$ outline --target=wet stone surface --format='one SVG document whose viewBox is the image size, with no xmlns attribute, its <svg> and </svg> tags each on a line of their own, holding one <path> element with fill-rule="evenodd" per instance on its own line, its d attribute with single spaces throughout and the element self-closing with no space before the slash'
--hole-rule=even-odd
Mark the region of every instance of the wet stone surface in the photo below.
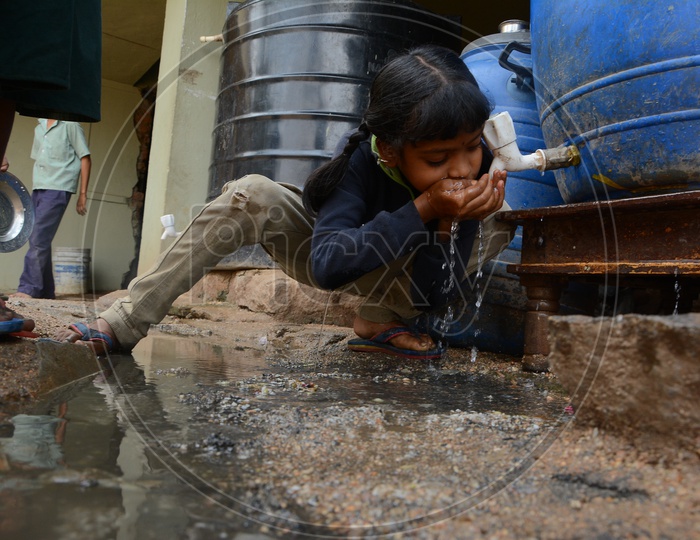
<svg viewBox="0 0 700 540">
<path fill-rule="evenodd" d="M 305 371 L 289 371 L 289 361 L 283 368 L 273 361 L 267 366 L 280 370 L 238 380 L 198 385 L 194 391 L 178 394 L 177 401 L 192 414 L 188 441 L 177 440 L 170 448 L 187 471 L 198 470 L 197 481 L 228 493 L 228 507 L 266 524 L 272 531 L 281 528 L 300 534 L 373 535 L 412 529 L 442 520 L 475 504 L 487 494 L 502 488 L 504 471 L 531 463 L 531 449 L 560 428 L 565 400 L 529 380 L 518 389 L 518 370 L 497 378 L 485 373 L 470 374 L 454 369 L 378 365 L 361 373 L 334 371 L 309 371 L 309 361 L 303 364 Z M 487 389 L 507 395 L 522 393 L 517 406 L 505 399 L 499 406 L 527 410 L 529 404 L 548 403 L 547 417 L 500 413 L 491 393 L 466 398 L 471 384 L 490 380 Z M 465 412 L 454 406 L 470 402 L 475 410 Z M 254 508 L 246 507 L 249 500 L 257 501 Z"/>
<path fill-rule="evenodd" d="M 523 373 L 516 359 L 480 353 L 472 363 L 470 350 L 451 349 L 445 360 L 428 364 L 347 352 L 345 345 L 349 328 L 281 323 L 264 316 L 214 306 L 198 308 L 207 318 L 168 319 L 129 355 L 114 355 L 102 363 L 102 372 L 42 395 L 31 395 L 17 408 L 1 403 L 0 453 L 0 538 L 134 538 L 243 539 L 328 537 L 445 539 L 468 538 L 691 538 L 700 536 L 700 470 L 697 452 L 685 448 L 649 449 L 617 434 L 579 423 L 568 396 L 554 375 Z M 76 308 L 53 306 L 56 322 L 73 322 Z M 27 356 L 26 366 L 36 365 L 38 356 Z M 33 340 L 22 340 L 23 346 L 37 348 Z"/>
</svg>

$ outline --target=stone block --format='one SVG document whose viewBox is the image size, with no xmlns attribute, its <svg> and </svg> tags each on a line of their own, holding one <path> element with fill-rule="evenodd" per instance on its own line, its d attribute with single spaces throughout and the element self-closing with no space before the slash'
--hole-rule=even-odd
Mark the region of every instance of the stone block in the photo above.
<svg viewBox="0 0 700 540">
<path fill-rule="evenodd" d="M 615 317 L 599 318 L 580 316 L 552 316 L 549 321 L 550 369 L 570 394 L 578 421 L 632 436 L 636 439 L 652 444 L 663 443 L 680 444 L 696 451 L 700 442 L 700 313 L 669 316 L 619 315 Z"/>
<path fill-rule="evenodd" d="M 192 290 L 178 298 L 177 303 L 202 304 L 217 302 L 225 302 L 243 309 L 268 314 L 280 320 L 297 324 L 323 323 L 341 326 L 352 326 L 353 318 L 361 300 L 354 296 L 327 291 L 323 291 L 296 282 L 278 269 L 250 269 L 237 271 L 215 270 L 207 274 Z"/>
</svg>

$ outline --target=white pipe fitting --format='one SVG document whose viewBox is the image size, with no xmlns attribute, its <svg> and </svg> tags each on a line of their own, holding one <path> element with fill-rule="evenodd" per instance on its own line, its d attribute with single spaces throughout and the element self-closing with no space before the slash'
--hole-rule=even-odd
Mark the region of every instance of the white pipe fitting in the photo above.
<svg viewBox="0 0 700 540">
<path fill-rule="evenodd" d="M 515 130 L 511 116 L 508 112 L 504 111 L 488 119 L 484 127 L 483 136 L 493 155 L 493 161 L 489 171 L 490 176 L 496 170 L 514 172 L 534 169 L 542 172 L 548 170 L 576 165 L 580 164 L 580 154 L 575 146 L 562 147 L 555 149 L 539 149 L 528 155 L 522 155 L 517 145 Z"/>
<path fill-rule="evenodd" d="M 162 224 L 165 229 L 161 237 L 161 240 L 165 240 L 169 237 L 178 237 L 182 232 L 177 232 L 174 226 L 175 222 L 175 218 L 173 214 L 169 214 L 167 215 L 163 215 L 160 219 Z"/>
<path fill-rule="evenodd" d="M 530 155 L 522 155 L 517 145 L 517 139 L 512 119 L 508 112 L 504 111 L 488 119 L 484 127 L 483 137 L 493 154 L 494 159 L 489 171 L 490 176 L 496 170 L 502 170 L 512 172 L 534 169 L 545 171 L 546 159 L 541 149 Z"/>
</svg>

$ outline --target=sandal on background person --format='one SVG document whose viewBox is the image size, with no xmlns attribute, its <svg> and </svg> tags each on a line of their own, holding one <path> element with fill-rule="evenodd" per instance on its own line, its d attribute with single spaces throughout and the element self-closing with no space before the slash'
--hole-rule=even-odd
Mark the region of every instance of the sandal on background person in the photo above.
<svg viewBox="0 0 700 540">
<path fill-rule="evenodd" d="M 39 335 L 34 333 L 35 323 L 32 319 L 25 319 L 18 313 L 6 306 L 4 298 L 0 298 L 0 335 L 8 334 L 17 337 L 39 337 Z"/>
</svg>

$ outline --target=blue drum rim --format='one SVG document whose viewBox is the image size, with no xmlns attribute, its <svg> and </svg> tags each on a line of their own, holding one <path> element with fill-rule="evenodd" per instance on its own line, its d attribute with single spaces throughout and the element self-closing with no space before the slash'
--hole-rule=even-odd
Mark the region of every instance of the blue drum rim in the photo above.
<svg viewBox="0 0 700 540">
<path fill-rule="evenodd" d="M 577 87 L 554 101 L 545 108 L 540 115 L 543 125 L 547 118 L 569 103 L 595 91 L 643 77 L 685 69 L 700 67 L 700 55 L 676 58 L 625 70 L 607 76 L 601 77 L 587 84 Z"/>
<path fill-rule="evenodd" d="M 595 140 L 601 138 L 625 132 L 675 123 L 698 121 L 700 120 L 700 109 L 691 109 L 687 110 L 677 111 L 633 119 L 603 126 L 588 131 L 571 138 L 571 143 L 579 146 Z"/>
</svg>

